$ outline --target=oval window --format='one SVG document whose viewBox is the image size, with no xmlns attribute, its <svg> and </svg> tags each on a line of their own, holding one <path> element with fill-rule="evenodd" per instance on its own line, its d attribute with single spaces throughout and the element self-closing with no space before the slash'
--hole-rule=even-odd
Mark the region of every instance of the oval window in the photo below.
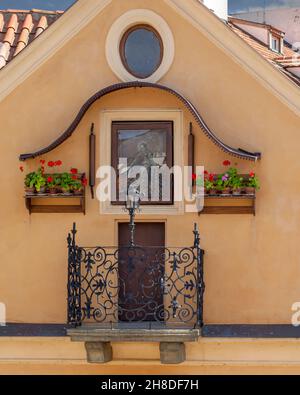
<svg viewBox="0 0 300 395">
<path fill-rule="evenodd" d="M 163 55 L 163 46 L 161 38 L 155 29 L 148 25 L 140 25 L 129 28 L 123 36 L 120 45 L 120 53 L 123 64 L 129 73 L 140 79 L 144 79 L 152 75 L 159 67 L 162 61 Z"/>
</svg>

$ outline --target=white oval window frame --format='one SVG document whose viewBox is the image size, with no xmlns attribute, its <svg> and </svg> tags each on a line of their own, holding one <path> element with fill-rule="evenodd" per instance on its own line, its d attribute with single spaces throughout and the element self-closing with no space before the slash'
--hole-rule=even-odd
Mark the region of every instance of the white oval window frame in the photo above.
<svg viewBox="0 0 300 395">
<path fill-rule="evenodd" d="M 106 58 L 111 69 L 123 82 L 138 81 L 150 82 L 155 83 L 161 79 L 169 70 L 174 60 L 175 52 L 174 38 L 171 29 L 163 18 L 154 12 L 146 9 L 135 9 L 127 12 L 121 16 L 114 22 L 109 31 L 106 40 L 106 44 L 105 48 L 106 52 Z M 161 64 L 153 74 L 146 78 L 139 78 L 129 73 L 123 64 L 120 54 L 120 43 L 123 36 L 127 30 L 133 26 L 140 24 L 147 24 L 153 27 L 160 35 L 163 45 L 163 56 Z"/>
</svg>

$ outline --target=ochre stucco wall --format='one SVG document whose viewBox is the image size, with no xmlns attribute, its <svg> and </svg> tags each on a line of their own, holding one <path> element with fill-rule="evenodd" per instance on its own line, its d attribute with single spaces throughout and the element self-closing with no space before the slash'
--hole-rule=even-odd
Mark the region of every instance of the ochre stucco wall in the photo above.
<svg viewBox="0 0 300 395">
<path fill-rule="evenodd" d="M 84 343 L 73 342 L 67 337 L 54 338 L 26 337 L 17 338 L 0 337 L 0 374 L 76 374 L 111 375 L 118 374 L 147 375 L 152 374 L 156 375 L 169 374 L 179 375 L 226 374 L 299 374 L 300 370 L 299 353 L 299 339 L 241 339 L 201 338 L 198 342 L 186 344 L 186 361 L 178 365 L 162 365 L 159 360 L 159 343 L 112 343 L 113 353 L 113 360 L 105 364 L 95 364 L 87 363 Z"/>
<path fill-rule="evenodd" d="M 2 164 L 0 250 L 1 257 L 0 300 L 7 305 L 7 320 L 11 322 L 66 322 L 66 299 L 67 265 L 66 234 L 75 220 L 79 230 L 78 239 L 81 244 L 114 244 L 116 221 L 124 216 L 100 216 L 98 202 L 87 193 L 87 215 L 67 214 L 36 214 L 29 216 L 23 201 L 23 176 L 19 171 L 18 155 L 48 145 L 70 124 L 80 107 L 95 91 L 119 81 L 108 67 L 104 49 L 106 34 L 113 21 L 126 10 L 133 8 L 148 8 L 163 16 L 173 31 L 176 49 L 175 60 L 170 70 L 159 82 L 175 89 L 192 101 L 212 130 L 229 145 L 263 153 L 262 161 L 256 164 L 231 158 L 246 172 L 254 169 L 260 177 L 262 186 L 257 198 L 257 215 L 204 215 L 199 218 L 196 214 L 148 217 L 167 220 L 167 242 L 172 245 L 191 244 L 193 222 L 198 220 L 205 254 L 205 323 L 290 323 L 291 304 L 300 298 L 299 282 L 300 268 L 298 256 L 300 207 L 299 195 L 300 187 L 296 182 L 300 169 L 298 157 L 300 119 L 236 63 L 210 42 L 164 3 L 147 0 L 116 0 L 110 5 L 60 51 L 12 93 L 0 104 L 1 138 L 0 152 Z M 186 136 L 191 117 L 176 99 L 161 91 L 132 90 L 112 94 L 92 106 L 70 139 L 43 159 L 61 159 L 67 171 L 71 165 L 88 172 L 88 135 L 91 122 L 95 122 L 98 143 L 100 110 L 109 108 L 166 107 L 183 109 Z M 210 142 L 195 125 L 197 149 L 197 162 L 216 172 L 221 170 L 221 162 L 228 157 Z M 38 164 L 37 160 L 24 163 L 26 172 Z M 185 162 L 187 157 L 185 140 Z"/>
</svg>

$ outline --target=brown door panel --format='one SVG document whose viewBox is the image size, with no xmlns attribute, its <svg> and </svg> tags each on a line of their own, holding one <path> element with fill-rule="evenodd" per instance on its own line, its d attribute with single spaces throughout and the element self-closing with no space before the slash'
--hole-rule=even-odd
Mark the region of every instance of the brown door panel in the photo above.
<svg viewBox="0 0 300 395">
<path fill-rule="evenodd" d="M 118 232 L 119 236 L 119 321 L 161 321 L 163 318 L 163 292 L 162 281 L 164 274 L 164 261 L 163 256 L 165 241 L 165 227 L 164 223 L 137 223 L 135 231 L 135 247 L 128 247 L 130 238 L 128 223 L 120 223 Z"/>
</svg>

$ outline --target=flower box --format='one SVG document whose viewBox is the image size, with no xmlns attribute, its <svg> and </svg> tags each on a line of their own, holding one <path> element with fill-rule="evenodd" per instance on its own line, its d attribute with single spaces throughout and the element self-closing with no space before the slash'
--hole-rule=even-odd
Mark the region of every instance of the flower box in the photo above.
<svg viewBox="0 0 300 395">
<path fill-rule="evenodd" d="M 251 195 L 242 194 L 240 195 L 204 195 L 204 206 L 202 210 L 198 213 L 199 215 L 206 214 L 250 214 L 255 215 L 256 211 L 255 203 L 256 201 L 256 195 Z"/>
<path fill-rule="evenodd" d="M 85 188 L 87 184 L 85 173 L 78 173 L 77 169 L 73 168 L 68 172 L 45 173 L 45 160 L 40 160 L 41 165 L 38 170 L 27 174 L 25 177 L 25 204 L 30 213 L 62 213 L 66 212 L 71 213 L 85 213 Z M 58 161 L 55 162 L 51 161 L 47 164 L 49 168 L 61 166 L 62 162 Z M 24 171 L 22 165 L 19 170 Z"/>
<path fill-rule="evenodd" d="M 85 214 L 85 192 L 84 190 L 81 196 L 75 196 L 77 195 L 70 196 L 62 194 L 52 195 L 48 194 L 42 195 L 34 194 L 36 195 L 25 195 L 25 204 L 30 214 L 35 213 L 81 213 Z"/>
<path fill-rule="evenodd" d="M 238 169 L 231 166 L 231 161 L 225 160 L 222 165 L 226 168 L 223 173 L 219 174 L 211 173 L 205 170 L 204 174 L 199 176 L 193 174 L 193 177 L 196 181 L 196 186 L 204 188 L 204 207 L 198 214 L 251 214 L 255 215 L 255 206 L 256 192 L 260 187 L 258 178 L 254 172 L 252 171 L 247 174 L 239 174 Z"/>
</svg>

